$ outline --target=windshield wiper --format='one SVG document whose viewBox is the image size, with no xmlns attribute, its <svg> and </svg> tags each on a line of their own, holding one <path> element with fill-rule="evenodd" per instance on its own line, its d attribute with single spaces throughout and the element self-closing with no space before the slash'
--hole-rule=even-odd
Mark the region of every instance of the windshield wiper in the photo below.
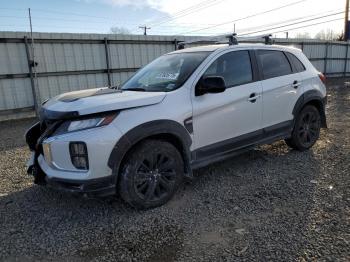
<svg viewBox="0 0 350 262">
<path fill-rule="evenodd" d="M 145 92 L 146 90 L 146 89 L 138 87 L 133 87 L 135 88 L 131 88 L 121 89 L 124 91 L 138 91 Z"/>
</svg>

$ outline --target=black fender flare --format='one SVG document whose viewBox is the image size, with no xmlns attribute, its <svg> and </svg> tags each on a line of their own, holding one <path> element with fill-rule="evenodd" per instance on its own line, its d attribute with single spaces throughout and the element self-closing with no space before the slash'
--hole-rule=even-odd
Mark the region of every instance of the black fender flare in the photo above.
<svg viewBox="0 0 350 262">
<path fill-rule="evenodd" d="M 177 139 L 175 140 L 180 143 L 177 148 L 181 148 L 181 152 L 180 152 L 183 157 L 185 165 L 185 170 L 187 173 L 187 175 L 192 175 L 192 171 L 190 165 L 191 160 L 190 147 L 192 143 L 192 139 L 185 127 L 179 123 L 175 121 L 171 120 L 155 120 L 137 126 L 133 128 L 123 135 L 118 141 L 114 147 L 109 157 L 108 161 L 108 165 L 113 171 L 113 176 L 115 179 L 115 183 L 117 183 L 119 173 L 122 162 L 125 156 L 134 145 L 141 141 L 150 137 L 160 135 L 171 136 Z"/>
<path fill-rule="evenodd" d="M 319 111 L 320 112 L 321 120 L 321 127 L 327 128 L 326 116 L 325 112 L 325 108 L 327 101 L 327 96 L 323 97 L 322 93 L 320 91 L 316 90 L 309 90 L 300 96 L 297 101 L 293 109 L 293 113 L 294 119 L 295 122 L 296 117 L 304 106 L 309 103 L 311 103 L 315 105 Z M 294 122 L 293 124 L 294 127 Z"/>
</svg>

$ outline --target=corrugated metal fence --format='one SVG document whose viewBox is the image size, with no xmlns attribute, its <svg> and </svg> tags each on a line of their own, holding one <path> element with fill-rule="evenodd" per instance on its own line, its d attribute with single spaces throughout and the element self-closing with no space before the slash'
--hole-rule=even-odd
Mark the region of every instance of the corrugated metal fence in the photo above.
<svg viewBox="0 0 350 262">
<path fill-rule="evenodd" d="M 33 59 L 30 39 L 28 33 L 10 32 L 0 32 L 0 120 L 15 117 L 21 117 L 29 112 L 33 112 L 35 99 L 39 106 L 44 100 L 64 92 L 110 85 L 119 85 L 132 75 L 136 70 L 163 54 L 175 50 L 177 41 L 189 41 L 198 37 L 170 36 L 109 35 L 91 34 L 34 33 L 35 61 L 38 65 L 33 68 Z M 301 48 L 317 69 L 329 76 L 340 76 L 350 72 L 348 44 L 340 42 L 324 42 L 276 39 L 276 43 L 281 44 L 292 45 Z"/>
</svg>

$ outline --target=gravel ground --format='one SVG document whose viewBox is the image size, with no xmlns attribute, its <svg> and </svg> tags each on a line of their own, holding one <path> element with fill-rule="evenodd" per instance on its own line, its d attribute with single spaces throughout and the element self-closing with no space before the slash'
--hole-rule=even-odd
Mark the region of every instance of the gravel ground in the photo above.
<svg viewBox="0 0 350 262">
<path fill-rule="evenodd" d="M 0 260 L 9 261 L 157 261 L 289 261 L 293 260 L 350 261 L 350 253 L 350 88 L 344 84 L 345 79 L 338 79 L 328 83 L 328 119 L 329 129 L 322 131 L 321 138 L 311 150 L 302 153 L 291 150 L 281 141 L 270 145 L 263 146 L 242 155 L 197 171 L 193 182 L 182 186 L 175 198 L 163 207 L 141 212 L 131 208 L 116 197 L 92 200 L 64 194 L 34 185 L 25 172 L 25 162 L 30 152 L 24 145 L 23 132 L 32 123 L 33 119 L 0 123 Z"/>
</svg>

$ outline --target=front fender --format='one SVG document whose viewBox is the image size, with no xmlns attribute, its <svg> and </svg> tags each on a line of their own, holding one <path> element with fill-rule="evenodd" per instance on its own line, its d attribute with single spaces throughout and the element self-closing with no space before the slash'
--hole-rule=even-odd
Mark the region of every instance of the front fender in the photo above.
<svg viewBox="0 0 350 262">
<path fill-rule="evenodd" d="M 108 160 L 108 165 L 113 171 L 113 175 L 115 175 L 117 179 L 122 162 L 127 152 L 135 145 L 142 140 L 146 139 L 146 138 L 158 135 L 170 135 L 174 137 L 181 145 L 182 152 L 180 152 L 183 156 L 187 172 L 191 173 L 190 162 L 190 147 L 192 143 L 192 140 L 187 130 L 182 125 L 175 121 L 169 120 L 156 120 L 136 126 L 121 137 L 116 144 L 113 149 Z"/>
</svg>

